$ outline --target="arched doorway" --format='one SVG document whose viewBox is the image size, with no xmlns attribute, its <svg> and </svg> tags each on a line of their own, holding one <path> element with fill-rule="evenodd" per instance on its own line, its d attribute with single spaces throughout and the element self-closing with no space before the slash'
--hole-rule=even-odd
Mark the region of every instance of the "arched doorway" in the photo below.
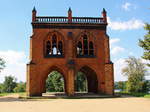
<svg viewBox="0 0 150 112">
<path fill-rule="evenodd" d="M 65 92 L 66 87 L 64 86 L 66 86 L 65 81 L 66 83 L 64 75 L 60 72 L 58 72 L 60 71 L 56 69 L 55 71 L 55 69 L 51 71 L 45 79 L 45 90 L 43 94 L 43 96 L 48 95 L 48 96 L 51 95 L 56 95 L 65 94 L 66 90 Z"/>
<path fill-rule="evenodd" d="M 79 70 L 76 75 L 75 80 L 75 88 L 76 92 L 87 93 L 97 93 L 98 91 L 98 81 L 97 76 L 94 70 L 87 66 L 85 66 L 80 69 Z M 82 91 L 79 90 L 82 89 Z M 80 83 L 77 83 L 78 82 Z"/>
</svg>

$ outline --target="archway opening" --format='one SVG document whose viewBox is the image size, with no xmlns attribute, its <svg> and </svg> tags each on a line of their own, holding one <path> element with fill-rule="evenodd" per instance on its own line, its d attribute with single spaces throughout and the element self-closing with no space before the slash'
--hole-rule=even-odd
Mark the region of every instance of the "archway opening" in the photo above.
<svg viewBox="0 0 150 112">
<path fill-rule="evenodd" d="M 87 79 L 86 75 L 82 72 L 79 71 L 76 76 L 75 79 L 75 83 L 76 87 L 75 85 L 75 91 L 81 93 L 87 93 L 88 91 Z"/>
<path fill-rule="evenodd" d="M 75 87 L 76 93 L 97 93 L 98 91 L 98 81 L 97 76 L 94 70 L 86 66 L 85 66 L 81 68 L 76 75 L 75 82 Z"/>
<path fill-rule="evenodd" d="M 60 72 L 56 71 L 52 71 L 48 76 L 46 80 L 45 89 L 46 87 L 46 94 L 64 94 L 65 92 L 65 81 L 63 76 Z"/>
</svg>

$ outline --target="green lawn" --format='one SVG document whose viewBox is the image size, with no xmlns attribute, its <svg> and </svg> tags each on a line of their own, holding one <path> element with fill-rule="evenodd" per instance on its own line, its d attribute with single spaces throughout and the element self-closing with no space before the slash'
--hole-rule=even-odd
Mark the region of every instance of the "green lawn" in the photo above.
<svg viewBox="0 0 150 112">
<path fill-rule="evenodd" d="M 131 93 L 123 91 L 122 92 L 118 92 L 115 94 L 124 95 L 128 95 L 138 97 L 150 98 L 150 93 Z"/>
<path fill-rule="evenodd" d="M 150 98 L 150 94 L 148 94 L 143 97 L 147 98 Z"/>
<path fill-rule="evenodd" d="M 19 94 L 19 96 L 23 96 L 27 93 L 23 92 L 19 92 L 21 93 L 0 93 L 0 96 L 5 96 L 13 94 Z"/>
<path fill-rule="evenodd" d="M 0 93 L 0 96 L 6 96 L 11 94 L 15 94 L 13 93 Z"/>
</svg>

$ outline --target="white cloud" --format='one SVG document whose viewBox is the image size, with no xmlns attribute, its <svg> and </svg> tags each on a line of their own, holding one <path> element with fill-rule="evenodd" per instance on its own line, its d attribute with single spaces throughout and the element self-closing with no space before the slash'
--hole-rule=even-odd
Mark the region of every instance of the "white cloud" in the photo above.
<svg viewBox="0 0 150 112">
<path fill-rule="evenodd" d="M 17 78 L 18 80 L 16 81 L 26 81 L 26 66 L 27 58 L 24 52 L 21 52 L 9 50 L 10 51 L 0 51 L 0 57 L 2 57 L 6 62 L 6 67 L 0 74 L 0 82 L 3 82 L 4 81 L 4 77 L 10 75 L 11 75 Z"/>
<path fill-rule="evenodd" d="M 131 6 L 131 3 L 127 2 L 123 4 L 122 7 L 125 11 L 129 11 Z"/>
<path fill-rule="evenodd" d="M 118 38 L 112 38 L 114 39 L 110 39 L 110 45 L 112 46 L 114 44 L 119 42 L 121 40 Z"/>
<path fill-rule="evenodd" d="M 110 39 L 110 51 L 112 55 L 116 55 L 121 52 L 124 52 L 125 50 L 123 47 L 116 45 L 119 41 L 120 43 L 120 39 L 118 38 L 112 38 L 114 39 Z"/>
<path fill-rule="evenodd" d="M 142 28 L 144 25 L 143 21 L 141 20 L 136 19 L 132 19 L 127 21 L 112 21 L 108 16 L 108 27 L 112 30 L 130 30 Z"/>
<path fill-rule="evenodd" d="M 114 46 L 116 47 L 112 47 L 111 52 L 112 55 L 116 55 L 117 54 L 125 51 L 125 49 L 119 46 Z"/>
<path fill-rule="evenodd" d="M 126 66 L 125 61 L 126 60 L 121 58 L 119 59 L 118 60 L 114 62 L 114 75 L 115 81 L 123 81 L 127 80 L 127 77 L 123 76 L 122 71 L 122 69 Z"/>
</svg>

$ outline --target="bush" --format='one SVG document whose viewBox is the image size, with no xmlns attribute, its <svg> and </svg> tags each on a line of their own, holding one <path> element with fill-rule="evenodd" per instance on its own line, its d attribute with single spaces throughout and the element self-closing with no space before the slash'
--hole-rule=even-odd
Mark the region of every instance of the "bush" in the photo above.
<svg viewBox="0 0 150 112">
<path fill-rule="evenodd" d="M 16 80 L 13 76 L 7 76 L 6 75 L 5 80 L 3 84 L 3 85 L 2 89 L 3 87 L 2 91 L 8 93 L 13 92 L 13 90 L 16 86 L 17 85 Z"/>
<path fill-rule="evenodd" d="M 12 90 L 15 92 L 25 92 L 26 90 L 26 84 L 22 82 L 20 83 L 16 84 L 18 85 Z"/>
</svg>

